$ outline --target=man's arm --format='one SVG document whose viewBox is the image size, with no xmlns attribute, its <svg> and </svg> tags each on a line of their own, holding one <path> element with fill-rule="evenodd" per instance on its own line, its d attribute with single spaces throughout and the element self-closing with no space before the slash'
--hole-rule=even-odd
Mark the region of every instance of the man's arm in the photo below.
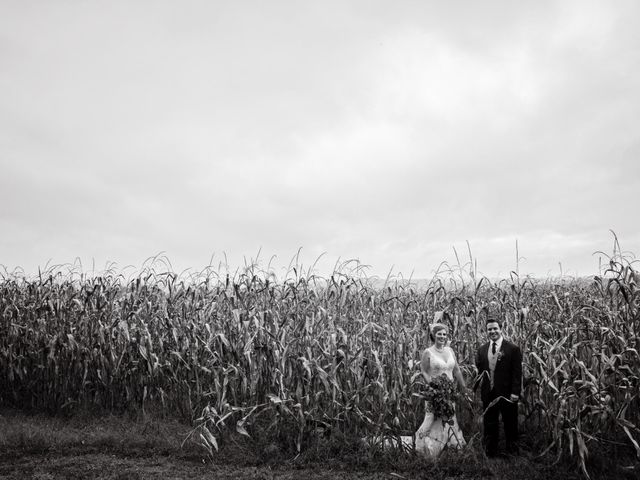
<svg viewBox="0 0 640 480">
<path fill-rule="evenodd" d="M 475 362 L 478 373 L 480 373 L 481 367 L 480 368 L 481 360 L 480 356 L 481 348 L 483 347 L 481 347 L 477 349 L 475 358 Z"/>
<path fill-rule="evenodd" d="M 477 387 L 480 385 L 483 373 L 481 366 L 482 361 L 481 360 L 481 355 L 482 345 L 481 347 L 477 349 L 476 353 L 475 362 L 477 370 L 477 376 L 473 384 L 473 391 L 476 391 Z"/>
<path fill-rule="evenodd" d="M 522 379 L 522 354 L 520 348 L 517 346 L 515 346 L 512 355 L 512 360 L 511 358 L 512 366 L 511 391 L 512 397 L 516 397 L 514 400 L 518 399 L 521 393 Z"/>
</svg>

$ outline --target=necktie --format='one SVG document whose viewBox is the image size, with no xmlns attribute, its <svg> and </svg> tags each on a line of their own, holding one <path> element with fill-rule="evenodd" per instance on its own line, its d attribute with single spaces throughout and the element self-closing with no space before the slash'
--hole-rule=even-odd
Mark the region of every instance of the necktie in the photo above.
<svg viewBox="0 0 640 480">
<path fill-rule="evenodd" d="M 494 342 L 492 342 L 492 355 L 495 355 L 496 351 L 496 343 Z"/>
</svg>

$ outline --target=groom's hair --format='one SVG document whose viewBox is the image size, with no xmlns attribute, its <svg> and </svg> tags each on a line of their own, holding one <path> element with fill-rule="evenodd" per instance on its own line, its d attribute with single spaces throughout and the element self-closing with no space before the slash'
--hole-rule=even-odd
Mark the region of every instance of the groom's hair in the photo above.
<svg viewBox="0 0 640 480">
<path fill-rule="evenodd" d="M 498 323 L 498 324 L 501 329 L 503 325 L 503 321 L 502 319 L 499 315 L 495 314 L 488 314 L 485 321 L 485 326 L 489 323 Z"/>
</svg>

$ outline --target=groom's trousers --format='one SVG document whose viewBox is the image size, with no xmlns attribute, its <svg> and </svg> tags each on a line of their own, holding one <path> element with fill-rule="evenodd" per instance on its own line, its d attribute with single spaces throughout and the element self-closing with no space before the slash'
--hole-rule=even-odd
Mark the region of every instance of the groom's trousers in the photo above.
<svg viewBox="0 0 640 480">
<path fill-rule="evenodd" d="M 518 453 L 518 406 L 517 402 L 511 402 L 501 399 L 497 403 L 487 410 L 483 418 L 484 436 L 484 441 L 486 452 L 488 456 L 495 456 L 498 450 L 499 432 L 499 418 L 501 415 L 504 426 L 506 446 L 507 453 Z M 484 407 L 484 410 L 496 397 L 495 395 L 491 395 L 490 399 Z"/>
</svg>

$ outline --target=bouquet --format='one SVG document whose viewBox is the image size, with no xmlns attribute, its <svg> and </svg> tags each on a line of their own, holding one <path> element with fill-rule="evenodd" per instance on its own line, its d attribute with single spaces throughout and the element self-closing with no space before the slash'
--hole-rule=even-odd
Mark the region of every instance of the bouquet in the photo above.
<svg viewBox="0 0 640 480">
<path fill-rule="evenodd" d="M 434 378 L 425 385 L 422 395 L 429 403 L 428 407 L 433 413 L 435 418 L 441 418 L 444 423 L 453 424 L 453 418 L 455 411 L 455 386 L 452 380 L 443 373 L 439 376 Z"/>
</svg>

